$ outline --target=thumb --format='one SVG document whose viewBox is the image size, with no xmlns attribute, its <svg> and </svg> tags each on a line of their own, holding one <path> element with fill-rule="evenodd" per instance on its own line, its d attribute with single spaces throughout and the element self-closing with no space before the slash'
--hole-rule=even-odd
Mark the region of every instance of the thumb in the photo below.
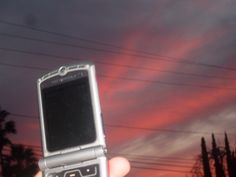
<svg viewBox="0 0 236 177">
<path fill-rule="evenodd" d="M 41 171 L 37 173 L 34 177 L 42 177 L 42 172 Z"/>
<path fill-rule="evenodd" d="M 110 160 L 109 161 L 109 177 L 124 177 L 130 170 L 130 164 L 127 159 L 126 159 L 122 157 L 115 157 Z"/>
</svg>

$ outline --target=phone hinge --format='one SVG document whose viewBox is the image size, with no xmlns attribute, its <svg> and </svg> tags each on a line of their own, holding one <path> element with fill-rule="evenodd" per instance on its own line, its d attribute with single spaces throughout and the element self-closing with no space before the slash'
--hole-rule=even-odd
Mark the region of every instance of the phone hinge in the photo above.
<svg viewBox="0 0 236 177">
<path fill-rule="evenodd" d="M 69 152 L 65 154 L 56 155 L 48 157 L 42 158 L 44 159 L 39 160 L 38 164 L 40 169 L 43 170 L 50 168 L 53 168 L 61 166 L 69 165 L 75 163 L 81 162 L 98 158 L 99 157 L 104 156 L 106 152 L 106 149 L 102 146 L 98 146 L 90 148 L 89 148 L 76 151 L 72 152 Z"/>
</svg>

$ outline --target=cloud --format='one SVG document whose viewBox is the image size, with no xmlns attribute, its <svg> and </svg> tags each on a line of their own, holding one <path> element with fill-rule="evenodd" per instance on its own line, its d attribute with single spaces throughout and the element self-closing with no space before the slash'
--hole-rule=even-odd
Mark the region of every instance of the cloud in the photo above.
<svg viewBox="0 0 236 177">
<path fill-rule="evenodd" d="M 106 119 L 107 122 L 111 122 L 114 124 L 131 126 L 135 127 L 152 128 L 166 128 L 170 127 L 179 129 L 178 128 L 180 124 L 187 125 L 188 123 L 198 119 L 204 122 L 208 119 L 209 116 L 213 115 L 217 112 L 226 108 L 234 103 L 235 97 L 235 91 L 230 91 L 226 89 L 216 89 L 196 88 L 189 90 L 188 87 L 183 89 L 176 89 L 170 90 L 169 96 L 166 91 L 164 95 L 160 94 L 163 92 L 153 91 L 146 91 L 144 95 L 130 94 L 133 96 L 127 96 L 127 102 L 123 102 L 122 106 L 122 99 L 119 100 L 120 106 L 112 109 L 114 111 L 111 118 L 109 115 Z M 111 131 L 109 131 L 110 137 L 117 137 L 111 141 L 110 140 L 111 145 L 123 143 L 137 137 L 142 136 L 143 131 L 131 131 L 125 130 L 121 132 L 120 129 L 114 129 Z M 228 85 L 233 85 L 232 81 L 225 81 L 225 88 Z M 123 111 L 119 112 L 118 107 Z M 118 105 L 116 103 L 114 106 Z"/>
<path fill-rule="evenodd" d="M 139 158 L 149 158 L 149 163 L 153 158 L 153 162 L 165 163 L 165 160 L 169 159 L 170 160 L 174 158 L 192 159 L 196 159 L 201 152 L 200 147 L 200 140 L 203 135 L 206 139 L 208 148 L 211 148 L 211 132 L 215 133 L 217 139 L 218 145 L 223 146 L 224 136 L 224 132 L 226 127 L 232 127 L 227 129 L 230 138 L 230 142 L 236 138 L 236 134 L 230 134 L 230 132 L 234 132 L 234 127 L 231 125 L 235 125 L 236 122 L 235 117 L 236 115 L 235 106 L 233 106 L 219 111 L 204 119 L 195 119 L 183 125 L 184 124 L 179 125 L 179 130 L 187 130 L 199 132 L 200 133 L 181 133 L 165 132 L 147 133 L 139 136 L 123 145 L 114 147 L 110 151 L 125 155 L 129 158 L 133 159 L 134 157 Z M 162 172 L 154 171 L 151 175 L 165 173 L 165 175 L 174 175 L 174 172 Z M 132 169 L 138 176 L 142 176 L 144 172 L 139 173 L 136 169 Z M 170 165 L 168 168 L 159 166 L 156 166 L 156 168 L 169 169 L 174 169 Z M 194 160 L 188 162 L 188 166 L 194 165 Z M 183 170 L 183 168 L 178 167 L 174 168 L 178 170 Z M 172 160 L 172 163 L 176 164 L 179 161 Z M 145 166 L 153 167 L 147 163 Z M 185 161 L 181 161 L 179 164 L 183 163 Z M 131 156 L 136 155 L 138 156 Z"/>
</svg>

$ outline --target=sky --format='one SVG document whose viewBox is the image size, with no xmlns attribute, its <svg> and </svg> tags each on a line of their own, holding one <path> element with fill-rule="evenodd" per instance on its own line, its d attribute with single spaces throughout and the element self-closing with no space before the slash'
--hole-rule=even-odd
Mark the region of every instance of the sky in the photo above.
<svg viewBox="0 0 236 177">
<path fill-rule="evenodd" d="M 228 133 L 232 148 L 236 145 L 236 133 L 235 128 L 236 118 L 236 54 L 235 50 L 236 40 L 236 3 L 231 0 L 215 0 L 197 1 L 181 0 L 177 1 L 165 0 L 156 1 L 150 0 L 90 1 L 78 1 L 74 0 L 68 1 L 56 0 L 29 1 L 31 0 L 15 1 L 0 0 L 0 106 L 12 114 L 8 118 L 16 122 L 17 134 L 10 137 L 13 142 L 28 145 L 33 145 L 37 150 L 40 145 L 40 135 L 36 86 L 36 80 L 44 74 L 61 66 L 75 64 L 82 61 L 94 61 L 96 68 L 101 104 L 104 117 L 107 144 L 110 156 L 121 155 L 130 159 L 132 167 L 129 177 L 140 177 L 144 176 L 157 177 L 183 177 L 189 174 L 200 152 L 200 141 L 202 136 L 206 138 L 208 148 L 211 148 L 211 133 L 215 133 L 218 145 L 223 145 L 224 132 Z"/>
</svg>

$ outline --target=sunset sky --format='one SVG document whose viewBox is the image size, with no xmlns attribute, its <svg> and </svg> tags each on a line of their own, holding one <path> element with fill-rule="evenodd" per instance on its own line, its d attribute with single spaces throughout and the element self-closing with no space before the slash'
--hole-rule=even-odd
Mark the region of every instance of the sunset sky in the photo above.
<svg viewBox="0 0 236 177">
<path fill-rule="evenodd" d="M 11 136 L 12 142 L 33 145 L 37 151 L 40 144 L 40 136 L 36 87 L 36 80 L 44 74 L 63 65 L 69 65 L 88 60 L 93 61 L 96 65 L 102 111 L 103 111 L 109 156 L 121 155 L 129 158 L 133 167 L 128 177 L 185 177 L 191 170 L 200 151 L 200 140 L 203 135 L 206 139 L 208 147 L 211 148 L 211 133 L 215 133 L 218 145 L 223 145 L 224 132 L 228 133 L 232 148 L 236 146 L 236 29 L 236 3 L 230 0 L 198 1 L 180 0 L 176 1 L 166 0 L 153 1 L 149 0 L 83 1 L 73 0 L 69 1 L 55 0 L 32 1 L 28 0 L 20 1 L 0 0 L 0 107 L 11 113 L 8 118 L 16 122 L 18 134 Z"/>
</svg>

